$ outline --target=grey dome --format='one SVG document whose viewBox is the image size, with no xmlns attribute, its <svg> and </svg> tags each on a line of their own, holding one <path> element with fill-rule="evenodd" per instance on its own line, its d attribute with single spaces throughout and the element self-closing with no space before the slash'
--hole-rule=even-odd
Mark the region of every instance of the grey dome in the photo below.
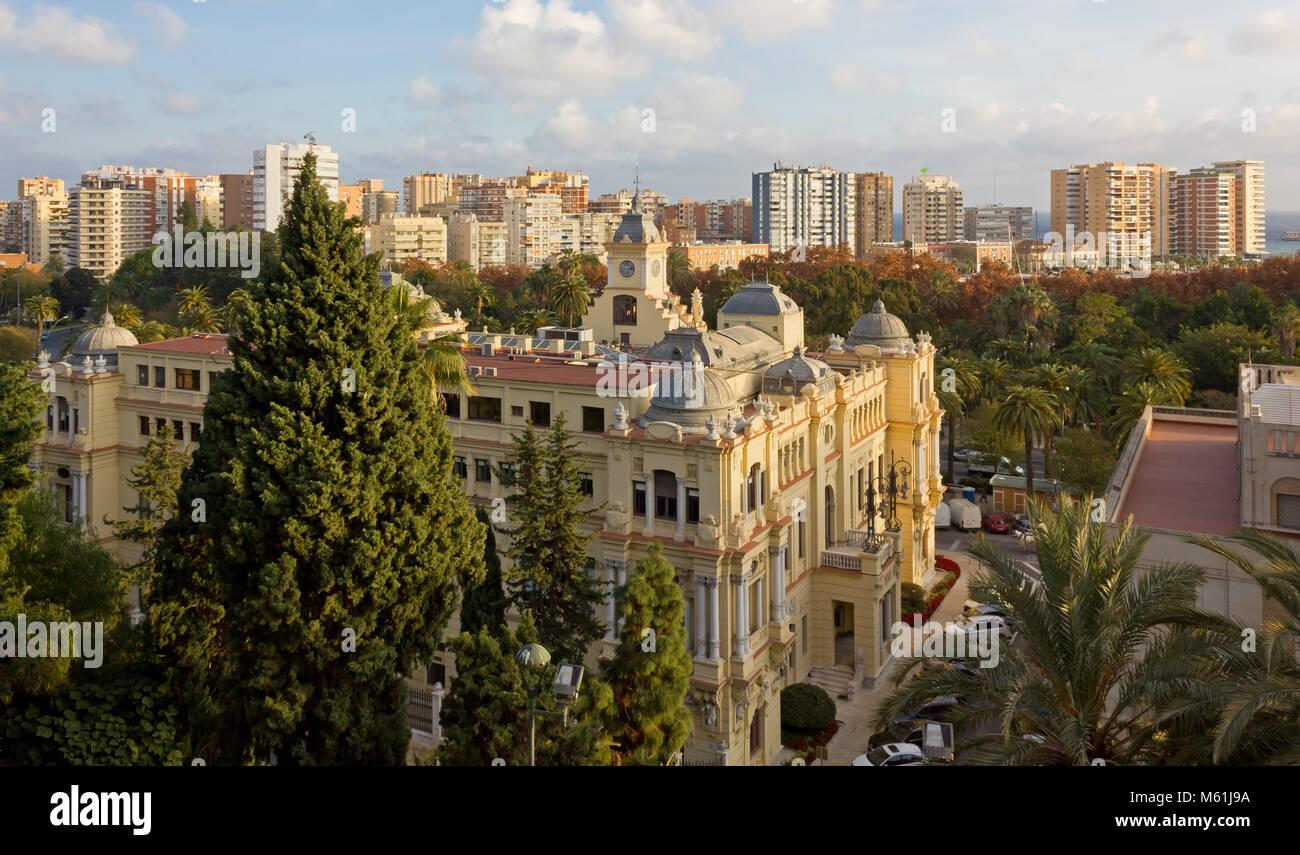
<svg viewBox="0 0 1300 855">
<path fill-rule="evenodd" d="M 680 426 L 685 434 L 707 433 L 706 422 L 710 419 L 734 418 L 742 415 L 742 410 L 729 384 L 697 359 L 677 374 L 661 378 L 657 385 L 649 407 L 640 421 L 642 425 L 657 421 L 667 421 Z"/>
<path fill-rule="evenodd" d="M 861 315 L 854 324 L 847 338 L 847 344 L 853 347 L 864 344 L 868 344 L 886 348 L 895 348 L 910 341 L 910 335 L 903 321 L 895 315 L 888 313 L 882 301 L 877 299 L 871 312 Z"/>
<path fill-rule="evenodd" d="M 774 364 L 765 371 L 763 384 L 765 392 L 780 394 L 797 395 L 804 385 L 811 383 L 824 389 L 833 383 L 832 370 L 825 362 L 808 357 L 803 347 L 799 345 L 790 357 Z"/>
<path fill-rule="evenodd" d="M 781 293 L 778 287 L 767 282 L 750 282 L 744 286 L 720 308 L 719 314 L 746 315 L 770 315 L 775 316 L 797 312 L 799 308 L 795 302 Z"/>
<path fill-rule="evenodd" d="M 123 346 L 134 346 L 139 344 L 137 337 L 126 328 L 117 326 L 111 313 L 106 311 L 98 324 L 80 335 L 74 343 L 70 353 L 70 360 L 73 364 L 80 363 L 88 356 L 93 360 L 102 355 L 107 365 L 116 368 L 117 360 L 117 348 Z"/>
</svg>

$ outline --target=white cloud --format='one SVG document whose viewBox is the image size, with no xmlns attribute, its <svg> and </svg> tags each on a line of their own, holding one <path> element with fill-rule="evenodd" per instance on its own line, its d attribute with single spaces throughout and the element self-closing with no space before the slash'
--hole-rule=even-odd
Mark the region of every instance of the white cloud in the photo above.
<svg viewBox="0 0 1300 855">
<path fill-rule="evenodd" d="M 751 43 L 764 43 L 783 39 L 794 33 L 810 30 L 821 30 L 830 27 L 836 18 L 833 0 L 723 0 L 714 10 L 714 26 L 724 30 L 738 30 L 744 39 Z M 863 11 L 870 11 L 870 4 L 863 5 Z"/>
<path fill-rule="evenodd" d="M 196 97 L 181 93 L 170 93 L 156 96 L 152 99 L 155 107 L 162 112 L 188 114 L 197 113 L 201 110 L 200 103 Z"/>
<path fill-rule="evenodd" d="M 188 26 L 183 18 L 165 6 L 153 3 L 140 2 L 133 5 L 133 10 L 138 14 L 153 21 L 155 32 L 165 47 L 171 50 L 179 48 L 185 41 L 188 31 Z"/>
<path fill-rule="evenodd" d="M 110 23 L 89 15 L 77 18 L 64 8 L 37 6 L 33 14 L 21 23 L 8 4 L 0 3 L 0 46 L 23 53 L 68 62 L 107 65 L 125 65 L 135 53 L 134 40 L 121 36 Z"/>
<path fill-rule="evenodd" d="M 856 62 L 836 64 L 831 70 L 829 77 L 830 84 L 833 88 L 845 90 L 864 90 L 884 95 L 894 95 L 902 88 L 902 79 L 900 75 L 885 73 Z"/>
<path fill-rule="evenodd" d="M 673 71 L 664 75 L 659 85 L 650 98 L 650 103 L 658 112 L 660 118 L 677 116 L 699 118 L 713 118 L 736 111 L 744 105 L 745 95 L 743 89 L 737 84 L 723 76 L 697 72 Z"/>
<path fill-rule="evenodd" d="M 409 103 L 414 106 L 435 107 L 442 101 L 441 91 L 425 75 L 411 81 L 409 88 L 408 99 Z"/>
<path fill-rule="evenodd" d="M 608 6 L 610 17 L 622 39 L 629 43 L 653 50 L 674 60 L 685 61 L 702 58 L 711 53 L 722 42 L 718 32 L 694 6 L 685 0 L 610 0 Z"/>
<path fill-rule="evenodd" d="M 604 23 L 596 13 L 575 11 L 568 0 L 510 0 L 502 5 L 486 7 L 481 13 L 482 25 L 472 41 L 453 40 L 462 49 L 470 66 L 483 75 L 492 78 L 506 95 L 556 99 L 582 94 L 607 92 L 618 80 L 641 77 L 647 67 L 641 55 L 619 50 L 609 37 Z"/>
<path fill-rule="evenodd" d="M 1256 54 L 1273 52 L 1286 53 L 1294 56 L 1300 52 L 1300 19 L 1292 18 L 1280 10 L 1271 10 L 1262 13 L 1247 21 L 1236 26 L 1229 35 L 1228 40 L 1229 47 L 1237 53 Z"/>
<path fill-rule="evenodd" d="M 1153 42 L 1151 46 L 1156 49 L 1167 48 L 1174 48 L 1182 58 L 1192 61 L 1198 61 L 1204 58 L 1205 52 L 1205 46 L 1202 37 L 1198 34 L 1186 35 L 1180 31 L 1170 31 L 1163 34 Z"/>
</svg>

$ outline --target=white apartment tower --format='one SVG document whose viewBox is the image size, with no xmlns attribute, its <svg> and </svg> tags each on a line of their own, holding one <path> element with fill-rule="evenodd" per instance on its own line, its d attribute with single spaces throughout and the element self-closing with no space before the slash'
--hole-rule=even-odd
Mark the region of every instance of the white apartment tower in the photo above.
<svg viewBox="0 0 1300 855">
<path fill-rule="evenodd" d="M 777 162 L 771 171 L 752 174 L 752 233 L 754 243 L 768 243 L 771 252 L 781 252 L 801 246 L 846 246 L 850 252 L 855 251 L 856 231 L 856 191 L 854 174 L 825 167 L 790 167 Z"/>
<path fill-rule="evenodd" d="M 253 152 L 253 212 L 254 228 L 260 230 L 276 229 L 292 194 L 294 183 L 301 169 L 302 159 L 311 150 L 317 158 L 316 170 L 320 183 L 324 186 L 331 201 L 339 201 L 339 155 L 328 146 L 316 144 L 293 144 L 282 142 L 275 144 L 269 144 Z"/>
<path fill-rule="evenodd" d="M 903 240 L 918 244 L 940 243 L 964 239 L 964 216 L 963 193 L 959 185 L 949 177 L 923 175 L 904 185 L 902 198 L 903 214 Z"/>
<path fill-rule="evenodd" d="M 1235 161 L 1214 162 L 1213 166 L 1217 170 L 1234 175 L 1237 179 L 1235 215 L 1238 251 L 1242 256 L 1258 256 L 1266 254 L 1265 213 L 1265 163 L 1260 160 L 1239 160 Z"/>
</svg>

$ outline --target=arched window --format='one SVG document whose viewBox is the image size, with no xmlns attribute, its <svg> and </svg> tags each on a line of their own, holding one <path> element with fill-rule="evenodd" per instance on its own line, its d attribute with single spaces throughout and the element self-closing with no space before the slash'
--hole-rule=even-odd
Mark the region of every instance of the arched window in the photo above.
<svg viewBox="0 0 1300 855">
<path fill-rule="evenodd" d="M 617 325 L 637 325 L 636 313 L 637 301 L 635 297 L 630 295 L 616 295 L 613 300 L 613 322 Z"/>
</svg>

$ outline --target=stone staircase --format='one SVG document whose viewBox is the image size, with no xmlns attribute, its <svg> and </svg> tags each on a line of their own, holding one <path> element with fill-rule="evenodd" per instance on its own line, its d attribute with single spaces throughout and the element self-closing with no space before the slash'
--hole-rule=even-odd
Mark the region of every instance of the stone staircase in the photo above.
<svg viewBox="0 0 1300 855">
<path fill-rule="evenodd" d="M 808 677 L 808 681 L 825 689 L 832 698 L 842 698 L 851 700 L 856 693 L 854 683 L 854 669 L 848 666 L 839 665 L 835 666 L 813 666 Z"/>
</svg>

